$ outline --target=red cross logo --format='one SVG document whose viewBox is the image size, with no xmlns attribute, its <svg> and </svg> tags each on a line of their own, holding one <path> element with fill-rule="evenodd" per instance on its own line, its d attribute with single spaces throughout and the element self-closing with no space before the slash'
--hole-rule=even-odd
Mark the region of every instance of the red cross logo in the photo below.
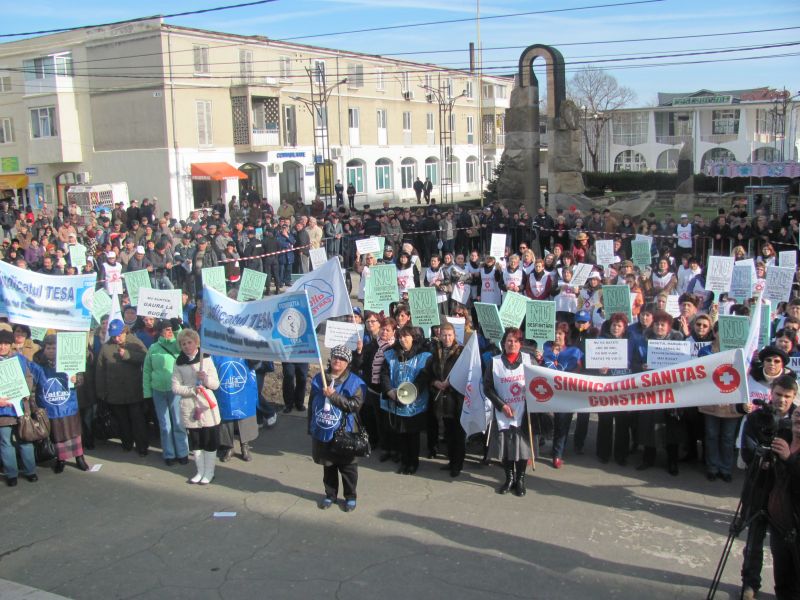
<svg viewBox="0 0 800 600">
<path fill-rule="evenodd" d="M 717 386 L 721 393 L 725 394 L 730 393 L 738 389 L 741 382 L 741 378 L 737 370 L 730 363 L 718 366 L 713 373 L 712 378 L 713 382 Z"/>
<path fill-rule="evenodd" d="M 510 391 L 513 396 L 517 396 L 520 395 L 523 389 L 521 385 L 518 383 L 513 383 L 510 388 Z"/>
<path fill-rule="evenodd" d="M 536 400 L 538 402 L 543 403 L 548 401 L 553 397 L 554 393 L 552 388 L 548 382 L 544 377 L 537 377 L 532 380 L 529 385 L 529 390 Z"/>
</svg>

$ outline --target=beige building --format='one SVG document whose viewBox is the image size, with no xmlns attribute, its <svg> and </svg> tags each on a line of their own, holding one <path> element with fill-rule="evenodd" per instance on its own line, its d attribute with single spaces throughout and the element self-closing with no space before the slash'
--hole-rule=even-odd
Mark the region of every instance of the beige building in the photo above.
<svg viewBox="0 0 800 600">
<path fill-rule="evenodd" d="M 435 197 L 456 200 L 476 197 L 503 152 L 504 115 L 513 81 L 418 63 L 251 37 L 170 26 L 156 20 L 49 35 L 0 45 L 0 193 L 51 203 L 62 198 L 69 184 L 127 182 L 132 198 L 158 197 L 159 209 L 182 215 L 202 203 L 253 189 L 276 205 L 282 198 L 311 202 L 317 194 L 331 193 L 334 180 L 355 184 L 358 204 L 414 199 L 413 184 L 417 177 L 432 179 Z"/>
</svg>

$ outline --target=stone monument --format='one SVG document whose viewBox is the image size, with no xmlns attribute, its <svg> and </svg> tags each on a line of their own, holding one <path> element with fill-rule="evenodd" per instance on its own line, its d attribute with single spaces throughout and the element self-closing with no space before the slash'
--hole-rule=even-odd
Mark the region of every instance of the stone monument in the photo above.
<svg viewBox="0 0 800 600">
<path fill-rule="evenodd" d="M 540 192 L 540 153 L 541 145 L 539 125 L 540 116 L 539 83 L 533 71 L 533 63 L 538 56 L 544 59 L 547 73 L 547 99 L 546 116 L 547 130 L 552 134 L 552 145 L 548 149 L 548 176 L 549 206 L 552 212 L 557 207 L 578 203 L 583 204 L 590 199 L 582 195 L 584 187 L 580 154 L 581 136 L 578 126 L 580 113 L 575 104 L 566 99 L 564 58 L 558 50 L 549 46 L 536 44 L 529 47 L 521 54 L 516 84 L 510 96 L 510 107 L 506 112 L 506 136 L 503 157 L 505 168 L 498 182 L 498 196 L 503 203 L 514 209 L 523 202 L 530 214 L 534 214 L 542 203 Z"/>
<path fill-rule="evenodd" d="M 675 195 L 674 202 L 675 210 L 682 212 L 693 210 L 695 202 L 693 168 L 693 146 L 691 138 L 687 138 L 684 142 L 679 154 L 677 166 L 677 178 L 678 184 Z"/>
</svg>

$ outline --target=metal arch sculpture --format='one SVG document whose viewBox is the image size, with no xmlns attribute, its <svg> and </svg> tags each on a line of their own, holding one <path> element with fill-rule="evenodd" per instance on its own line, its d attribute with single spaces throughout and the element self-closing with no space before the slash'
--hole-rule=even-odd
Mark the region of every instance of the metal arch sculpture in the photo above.
<svg viewBox="0 0 800 600">
<path fill-rule="evenodd" d="M 521 55 L 519 61 L 518 75 L 520 87 L 534 87 L 537 91 L 537 102 L 538 96 L 539 83 L 532 67 L 536 58 L 540 57 L 545 60 L 547 73 L 548 105 L 547 115 L 551 118 L 559 116 L 562 102 L 566 99 L 566 84 L 564 59 L 560 51 L 550 46 L 539 44 L 534 44 L 525 49 Z"/>
</svg>

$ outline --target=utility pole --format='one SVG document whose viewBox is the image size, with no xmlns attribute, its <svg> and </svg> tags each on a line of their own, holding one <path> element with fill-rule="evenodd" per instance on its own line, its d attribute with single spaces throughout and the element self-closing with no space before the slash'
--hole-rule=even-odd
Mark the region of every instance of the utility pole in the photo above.
<svg viewBox="0 0 800 600">
<path fill-rule="evenodd" d="M 433 95 L 438 104 L 440 153 L 440 159 L 441 171 L 439 176 L 440 204 L 453 203 L 453 163 L 452 130 L 451 124 L 454 105 L 458 99 L 466 96 L 466 89 L 457 96 L 453 96 L 449 85 L 442 84 L 441 79 L 438 89 L 431 86 L 421 85 L 420 87 Z"/>
</svg>

